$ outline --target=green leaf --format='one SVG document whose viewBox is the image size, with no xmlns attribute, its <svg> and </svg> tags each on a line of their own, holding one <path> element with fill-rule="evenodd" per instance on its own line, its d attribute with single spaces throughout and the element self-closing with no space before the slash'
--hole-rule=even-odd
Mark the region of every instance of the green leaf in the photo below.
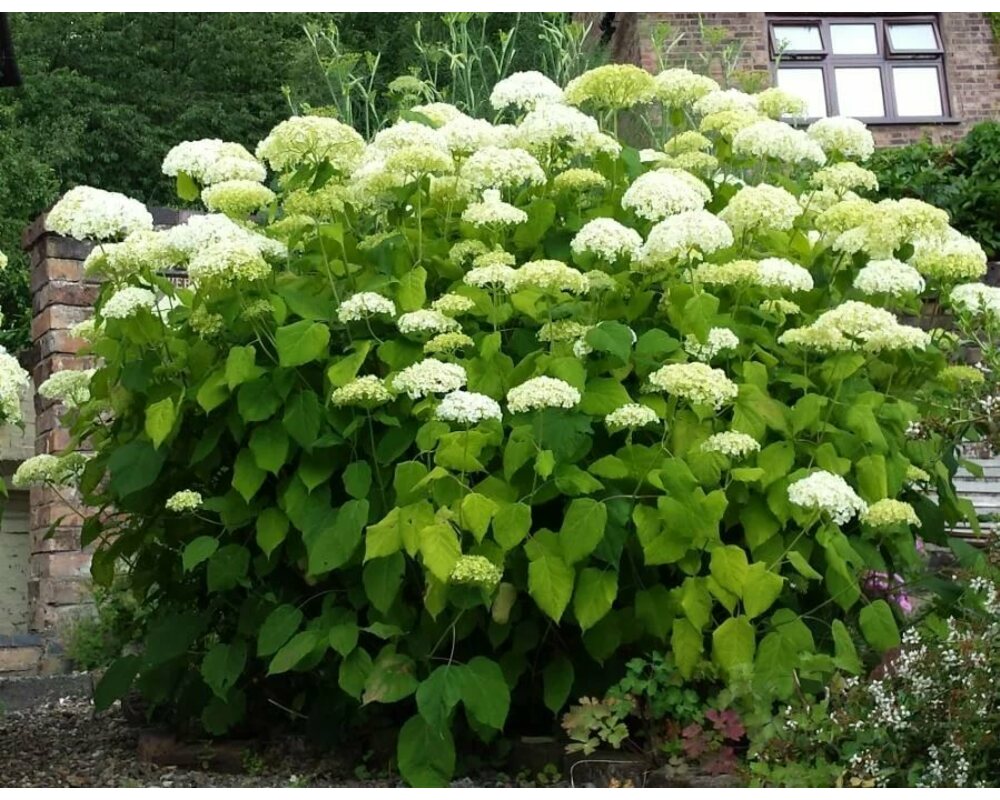
<svg viewBox="0 0 1000 800">
<path fill-rule="evenodd" d="M 557 714 L 565 705 L 570 696 L 575 676 L 574 668 L 571 660 L 561 653 L 551 660 L 543 671 L 543 700 L 546 706 L 553 714 Z"/>
<path fill-rule="evenodd" d="M 237 394 L 237 404 L 240 415 L 244 422 L 258 422 L 268 419 L 276 413 L 281 406 L 283 398 L 267 378 L 261 378 L 241 385 Z"/>
<path fill-rule="evenodd" d="M 199 199 L 200 195 L 200 191 L 198 185 L 187 173 L 180 171 L 176 177 L 176 191 L 179 198 L 188 202 L 193 202 Z"/>
<path fill-rule="evenodd" d="M 620 407 L 632 402 L 630 395 L 620 381 L 613 378 L 595 378 L 587 382 L 580 404 L 580 408 L 583 412 L 592 416 L 605 416 Z"/>
<path fill-rule="evenodd" d="M 805 557 L 799 551 L 791 550 L 786 554 L 786 558 L 799 574 L 808 579 L 813 580 L 818 580 L 822 579 L 822 575 L 813 568 Z"/>
<path fill-rule="evenodd" d="M 886 460 L 884 456 L 879 454 L 871 454 L 856 461 L 854 466 L 857 477 L 857 485 L 860 496 L 869 504 L 888 497 L 888 478 L 886 468 Z"/>
<path fill-rule="evenodd" d="M 711 618 L 712 600 L 704 579 L 689 577 L 684 580 L 681 590 L 681 606 L 687 618 L 697 630 L 703 630 L 708 624 Z"/>
<path fill-rule="evenodd" d="M 207 413 L 212 411 L 226 401 L 229 396 L 224 373 L 220 370 L 209 374 L 198 389 L 195 397 L 199 405 Z"/>
<path fill-rule="evenodd" d="M 282 423 L 275 421 L 266 425 L 255 428 L 250 437 L 249 446 L 257 467 L 276 475 L 286 462 L 289 450 L 289 440 Z"/>
<path fill-rule="evenodd" d="M 266 472 L 257 466 L 253 453 L 249 449 L 243 448 L 237 456 L 232 479 L 232 485 L 249 504 L 266 479 Z"/>
<path fill-rule="evenodd" d="M 438 523 L 423 528 L 420 532 L 420 550 L 425 566 L 439 581 L 446 582 L 450 576 L 456 562 L 461 554 L 461 550 L 458 538 L 453 528 L 447 523 Z"/>
<path fill-rule="evenodd" d="M 710 573 L 722 587 L 738 597 L 742 596 L 748 569 L 748 561 L 745 551 L 740 547 L 732 545 L 726 545 L 712 550 L 710 561 Z"/>
<path fill-rule="evenodd" d="M 244 580 L 250 563 L 250 553 L 244 546 L 236 544 L 229 544 L 222 547 L 213 554 L 208 561 L 207 574 L 207 587 L 210 592 L 226 591 L 234 588 Z"/>
<path fill-rule="evenodd" d="M 258 633 L 257 644 L 257 656 L 267 656 L 274 653 L 296 633 L 303 619 L 303 614 L 301 610 L 289 604 L 276 607 L 265 619 Z"/>
<path fill-rule="evenodd" d="M 409 719 L 401 728 L 397 742 L 397 764 L 401 775 L 410 786 L 424 788 L 444 787 L 448 785 L 455 768 L 455 750 L 450 731 L 445 727 L 433 727 L 422 717 L 418 715 Z"/>
<path fill-rule="evenodd" d="M 173 428 L 176 417 L 176 413 L 173 401 L 169 396 L 146 407 L 145 415 L 145 431 L 153 443 L 153 447 L 158 448 L 170 433 Z"/>
<path fill-rule="evenodd" d="M 416 665 L 410 657 L 386 649 L 378 656 L 366 681 L 362 700 L 363 706 L 372 703 L 395 703 L 413 694 L 419 685 L 415 675 Z"/>
<path fill-rule="evenodd" d="M 104 673 L 94 690 L 93 701 L 96 712 L 108 709 L 117 700 L 125 696 L 130 688 L 139 670 L 141 663 L 140 657 L 134 655 L 129 655 L 117 658 Z"/>
<path fill-rule="evenodd" d="M 347 620 L 332 625 L 329 631 L 329 643 L 332 649 L 343 657 L 348 656 L 355 648 L 358 642 L 360 630 L 355 620 Z"/>
<path fill-rule="evenodd" d="M 633 344 L 633 333 L 628 326 L 618 322 L 611 322 L 605 321 L 590 329 L 585 336 L 586 342 L 596 351 L 609 353 L 623 363 L 628 363 L 630 358 Z M 626 403 L 631 401 L 627 399 Z"/>
<path fill-rule="evenodd" d="M 860 674 L 861 664 L 852 638 L 845 624 L 840 620 L 834 620 L 832 624 L 832 632 L 835 650 L 834 661 L 838 668 L 855 675 Z"/>
<path fill-rule="evenodd" d="M 461 699 L 463 665 L 453 664 L 443 664 L 435 669 L 419 686 L 416 691 L 416 702 L 419 713 L 433 729 L 448 729 L 449 725 L 449 715 Z"/>
<path fill-rule="evenodd" d="M 366 461 L 354 461 L 344 469 L 343 478 L 343 483 L 348 494 L 355 498 L 360 499 L 367 497 L 372 485 L 372 469 Z"/>
<path fill-rule="evenodd" d="M 555 466 L 555 457 L 552 450 L 543 450 L 538 453 L 535 462 L 535 471 L 537 475 L 543 479 L 549 479 Z"/>
<path fill-rule="evenodd" d="M 473 492 L 466 495 L 463 499 L 460 506 L 459 522 L 461 527 L 473 534 L 478 543 L 482 541 L 489 527 L 491 520 L 498 510 L 499 506 L 496 502 L 481 494 Z"/>
<path fill-rule="evenodd" d="M 206 620 L 201 615 L 191 612 L 167 614 L 149 627 L 146 635 L 143 657 L 145 665 L 156 666 L 167 662 L 184 655 L 204 629 Z"/>
<path fill-rule="evenodd" d="M 402 554 L 397 552 L 389 556 L 375 559 L 366 563 L 362 573 L 362 580 L 366 595 L 377 610 L 383 613 L 388 613 L 399 591 L 405 567 L 405 560 Z"/>
<path fill-rule="evenodd" d="M 324 324 L 307 320 L 303 320 L 278 328 L 275 334 L 275 343 L 278 353 L 280 366 L 285 367 L 299 366 L 318 359 L 326 352 L 330 337 L 329 328 Z"/>
<path fill-rule="evenodd" d="M 421 309 L 426 301 L 427 296 L 425 287 L 427 272 L 423 267 L 418 266 L 410 269 L 401 277 L 397 291 L 396 302 L 402 312 L 408 312 Z"/>
<path fill-rule="evenodd" d="M 256 351 L 253 345 L 235 346 L 231 348 L 227 357 L 224 374 L 227 385 L 230 391 L 244 383 L 258 378 L 264 373 L 264 369 L 255 365 Z"/>
<path fill-rule="evenodd" d="M 467 663 L 460 674 L 460 689 L 463 704 L 470 716 L 482 725 L 501 731 L 506 720 L 510 704 L 510 690 L 499 665 L 491 659 L 476 655 Z"/>
<path fill-rule="evenodd" d="M 671 647 L 677 667 L 683 677 L 690 678 L 701 660 L 704 649 L 704 641 L 701 632 L 685 618 L 674 619 L 671 638 Z"/>
<path fill-rule="evenodd" d="M 308 569 L 310 574 L 319 575 L 341 567 L 349 561 L 361 542 L 363 530 L 368 518 L 369 504 L 367 500 L 350 500 L 338 509 L 328 525 L 324 526 L 314 534 L 304 536 L 308 557 Z"/>
<path fill-rule="evenodd" d="M 182 565 L 185 572 L 189 572 L 196 566 L 204 561 L 214 554 L 218 548 L 219 543 L 216 538 L 209 536 L 200 536 L 189 542 L 185 547 L 182 554 Z"/>
<path fill-rule="evenodd" d="M 256 520 L 256 542 L 263 552 L 268 556 L 285 540 L 289 529 L 289 520 L 279 508 L 271 506 L 263 510 Z"/>
<path fill-rule="evenodd" d="M 607 520 L 607 507 L 601 502 L 586 498 L 574 500 L 569 504 L 560 529 L 559 541 L 566 563 L 574 564 L 592 553 L 603 538 Z"/>
<path fill-rule="evenodd" d="M 282 674 L 294 668 L 304 659 L 313 652 L 323 640 L 320 633 L 315 630 L 306 630 L 298 633 L 279 649 L 269 663 L 268 675 Z"/>
<path fill-rule="evenodd" d="M 769 570 L 764 562 L 756 562 L 749 567 L 746 574 L 742 598 L 745 612 L 750 619 L 755 618 L 770 608 L 780 595 L 783 588 L 784 582 L 781 576 Z"/>
<path fill-rule="evenodd" d="M 761 480 L 761 486 L 765 488 L 775 481 L 785 477 L 791 472 L 795 459 L 795 451 L 792 442 L 783 441 L 775 443 L 764 448 L 757 456 L 757 466 L 763 469 L 765 473 Z"/>
<path fill-rule="evenodd" d="M 712 634 L 713 648 L 712 655 L 713 659 L 727 674 L 731 674 L 743 665 L 752 665 L 755 651 L 755 636 L 753 627 L 746 617 L 731 617 L 723 622 Z"/>
<path fill-rule="evenodd" d="M 338 671 L 338 683 L 345 693 L 357 700 L 361 698 L 365 683 L 373 668 L 373 664 L 370 655 L 362 648 L 356 648 L 342 661 Z"/>
<path fill-rule="evenodd" d="M 646 632 L 658 639 L 665 640 L 672 624 L 675 612 L 674 603 L 668 589 L 661 585 L 655 585 L 635 592 L 635 616 L 637 621 L 641 623 Z"/>
<path fill-rule="evenodd" d="M 898 628 L 891 608 L 885 600 L 878 599 L 863 608 L 859 615 L 859 622 L 862 633 L 866 641 L 877 650 L 882 653 L 899 645 L 901 640 Z"/>
<path fill-rule="evenodd" d="M 245 642 L 241 640 L 237 640 L 231 644 L 220 643 L 213 646 L 206 654 L 202 662 L 201 669 L 202 676 L 215 695 L 222 700 L 226 700 L 229 690 L 236 682 L 242 672 L 246 662 L 247 650 Z"/>
<path fill-rule="evenodd" d="M 505 551 L 512 549 L 522 542 L 531 529 L 531 507 L 519 502 L 501 506 L 493 521 L 493 538 Z"/>
<path fill-rule="evenodd" d="M 551 554 L 543 553 L 540 557 L 530 562 L 528 569 L 528 583 L 529 593 L 543 612 L 555 621 L 559 621 L 571 598 L 575 576 L 572 568 L 562 559 Z"/>
<path fill-rule="evenodd" d="M 108 462 L 108 466 L 111 476 L 108 489 L 122 499 L 152 485 L 159 476 L 166 456 L 166 452 L 159 452 L 150 442 L 142 440 L 134 440 L 124 445 L 114 448 Z"/>
<path fill-rule="evenodd" d="M 367 341 L 356 342 L 352 354 L 339 359 L 330 366 L 327 371 L 327 377 L 333 387 L 338 388 L 345 385 L 356 377 L 359 370 L 367 357 L 371 347 L 371 342 Z"/>
<path fill-rule="evenodd" d="M 321 424 L 321 409 L 319 399 L 315 392 L 308 390 L 304 390 L 293 395 L 286 406 L 283 418 L 283 425 L 288 434 L 302 447 L 311 448 L 314 442 L 318 438 Z"/>
<path fill-rule="evenodd" d="M 609 613 L 617 596 L 618 586 L 618 574 L 610 569 L 586 568 L 580 574 L 576 582 L 573 598 L 574 614 L 583 631 L 592 627 Z"/>
</svg>

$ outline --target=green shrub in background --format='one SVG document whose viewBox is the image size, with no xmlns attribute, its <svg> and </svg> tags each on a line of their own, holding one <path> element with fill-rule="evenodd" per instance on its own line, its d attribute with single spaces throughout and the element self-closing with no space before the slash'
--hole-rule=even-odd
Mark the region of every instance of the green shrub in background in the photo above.
<svg viewBox="0 0 1000 800">
<path fill-rule="evenodd" d="M 954 227 L 979 241 L 992 261 L 1000 258 L 1000 184 L 996 179 L 1000 165 L 1000 122 L 989 121 L 976 124 L 963 139 L 953 144 L 935 145 L 926 140 L 904 147 L 882 149 L 872 158 L 870 166 L 879 178 L 879 196 L 918 198 L 948 211 Z"/>
<path fill-rule="evenodd" d="M 619 64 L 586 72 L 562 88 L 538 74 L 515 73 L 490 92 L 500 125 L 436 101 L 411 107 L 370 141 L 329 117 L 296 117 L 277 126 L 251 154 L 237 143 L 185 142 L 162 165 L 184 198 L 200 198 L 212 213 L 159 233 L 141 204 L 85 186 L 65 196 L 48 217 L 52 230 L 100 240 L 86 267 L 106 276 L 94 322 L 79 329 L 99 362 L 95 372 L 55 374 L 39 391 L 66 404 L 74 442 L 90 442 L 94 456 L 39 457 L 21 466 L 17 483 L 72 483 L 98 512 L 83 527 L 99 586 L 122 575 L 148 615 L 136 652 L 115 662 L 96 691 L 102 708 L 135 685 L 151 703 L 218 735 L 283 710 L 352 736 L 361 728 L 398 729 L 397 768 L 412 785 L 443 785 L 456 769 L 457 742 L 492 741 L 503 731 L 551 731 L 571 698 L 602 692 L 649 652 L 691 686 L 722 694 L 702 734 L 725 752 L 744 725 L 768 721 L 774 701 L 822 691 L 835 672 L 853 673 L 899 643 L 902 610 L 872 592 L 871 573 L 905 573 L 920 566 L 914 532 L 943 545 L 948 525 L 972 514 L 953 492 L 958 446 L 979 417 L 951 403 L 971 369 L 955 367 L 957 337 L 901 325 L 892 311 L 917 312 L 923 293 L 939 295 L 984 273 L 983 250 L 950 228 L 943 212 L 919 201 L 864 201 L 851 194 L 874 177 L 854 162 L 872 154 L 872 138 L 861 123 L 835 117 L 798 131 L 774 118 L 804 110 L 800 100 L 774 89 L 752 97 L 681 69 L 653 75 Z M 666 124 L 654 150 L 636 152 L 612 134 L 625 109 Z M 954 294 L 956 306 L 980 315 L 988 297 L 973 283 Z M 160 274 L 175 264 L 186 267 L 192 286 L 178 289 Z M 657 691 L 639 662 L 625 683 Z M 683 691 L 672 705 L 693 714 Z"/>
</svg>

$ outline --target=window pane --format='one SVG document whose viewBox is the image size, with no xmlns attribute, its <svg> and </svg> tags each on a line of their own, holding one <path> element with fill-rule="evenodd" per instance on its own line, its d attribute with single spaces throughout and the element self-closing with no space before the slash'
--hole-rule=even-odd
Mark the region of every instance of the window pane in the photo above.
<svg viewBox="0 0 1000 800">
<path fill-rule="evenodd" d="M 836 68 L 835 76 L 840 115 L 854 117 L 885 117 L 885 111 L 880 72 L 879 68 Z"/>
<path fill-rule="evenodd" d="M 822 44 L 819 27 L 811 25 L 794 26 L 790 25 L 775 25 L 773 29 L 775 42 L 782 51 L 822 51 Z"/>
<path fill-rule="evenodd" d="M 822 70 L 817 68 L 800 69 L 780 68 L 777 73 L 777 85 L 782 89 L 798 95 L 807 101 L 807 117 L 823 117 L 827 116 L 826 96 Z"/>
<path fill-rule="evenodd" d="M 896 67 L 892 72 L 898 116 L 942 116 L 943 112 L 938 70 L 933 67 Z"/>
<path fill-rule="evenodd" d="M 877 54 L 878 50 L 875 33 L 875 26 L 871 24 L 835 24 L 830 26 L 833 54 Z"/>
<path fill-rule="evenodd" d="M 893 49 L 898 50 L 914 51 L 927 50 L 933 51 L 937 50 L 938 46 L 933 27 L 929 22 L 924 24 L 892 24 L 888 26 L 890 41 Z"/>
</svg>

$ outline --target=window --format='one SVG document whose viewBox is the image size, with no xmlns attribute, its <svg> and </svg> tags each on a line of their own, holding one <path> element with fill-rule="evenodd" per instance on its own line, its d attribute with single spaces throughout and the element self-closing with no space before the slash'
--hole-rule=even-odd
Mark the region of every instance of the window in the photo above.
<svg viewBox="0 0 1000 800">
<path fill-rule="evenodd" d="M 868 122 L 922 123 L 947 120 L 950 114 L 944 72 L 942 40 L 936 16 L 844 16 L 813 17 L 773 17 L 769 21 L 770 44 L 777 86 L 797 94 L 806 100 L 809 118 L 831 115 L 853 116 Z"/>
</svg>

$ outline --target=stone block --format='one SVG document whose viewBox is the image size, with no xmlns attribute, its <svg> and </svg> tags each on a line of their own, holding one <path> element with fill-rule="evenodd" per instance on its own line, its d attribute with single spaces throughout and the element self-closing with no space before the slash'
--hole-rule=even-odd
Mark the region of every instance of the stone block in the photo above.
<svg viewBox="0 0 1000 800">
<path fill-rule="evenodd" d="M 42 646 L 15 646 L 13 647 L 0 647 L 0 674 L 17 672 L 36 671 L 42 656 Z"/>
</svg>

